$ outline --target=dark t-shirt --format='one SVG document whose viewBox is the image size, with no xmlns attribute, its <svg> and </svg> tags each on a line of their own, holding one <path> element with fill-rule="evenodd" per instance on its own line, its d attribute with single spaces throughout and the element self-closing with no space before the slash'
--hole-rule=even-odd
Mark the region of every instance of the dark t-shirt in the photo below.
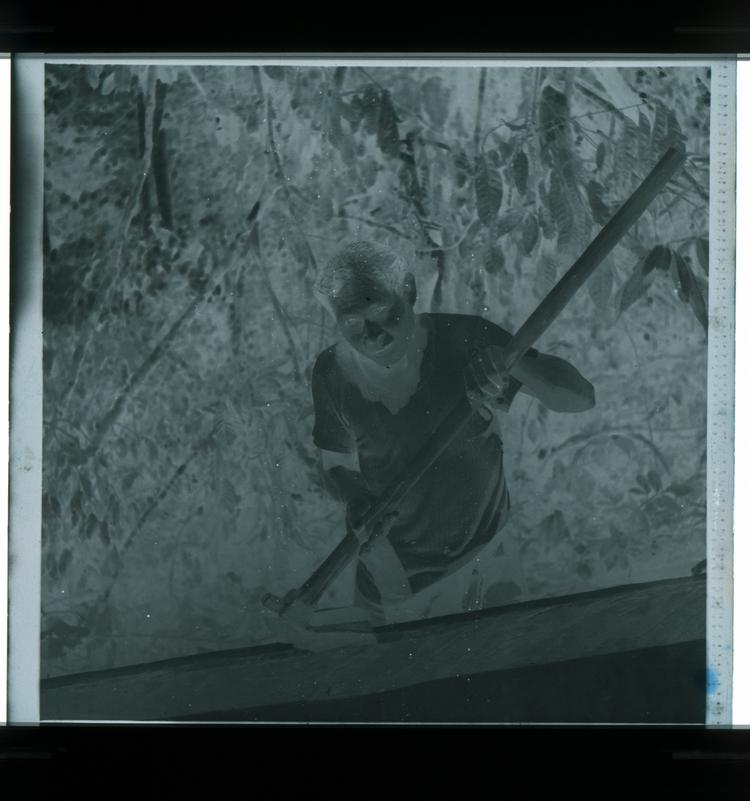
<svg viewBox="0 0 750 801">
<path fill-rule="evenodd" d="M 343 370 L 337 358 L 335 345 L 319 354 L 313 370 L 312 388 L 315 411 L 314 442 L 320 449 L 344 453 L 358 453 L 361 472 L 371 493 L 378 496 L 393 480 L 399 478 L 439 424 L 464 396 L 463 370 L 474 353 L 489 345 L 505 345 L 511 334 L 481 317 L 447 314 L 425 314 L 418 317 L 427 327 L 428 337 L 420 369 L 419 385 L 405 406 L 393 414 L 382 402 L 368 400 Z M 502 463 L 502 442 L 492 421 L 475 412 L 466 427 L 402 501 L 388 537 L 405 570 L 413 593 L 438 579 L 457 561 L 490 540 L 506 521 L 510 503 Z M 512 392 L 516 392 L 521 384 L 512 379 Z"/>
</svg>

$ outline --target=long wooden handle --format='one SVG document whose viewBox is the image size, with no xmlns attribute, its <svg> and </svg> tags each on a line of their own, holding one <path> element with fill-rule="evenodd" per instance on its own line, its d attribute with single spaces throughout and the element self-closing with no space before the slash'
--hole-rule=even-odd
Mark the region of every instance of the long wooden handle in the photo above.
<svg viewBox="0 0 750 801">
<path fill-rule="evenodd" d="M 456 406 L 433 432 L 424 445 L 410 463 L 403 476 L 392 482 L 370 506 L 362 517 L 361 525 L 365 531 L 387 513 L 395 508 L 401 500 L 424 475 L 458 436 L 471 418 L 473 413 L 471 406 L 464 400 Z M 286 606 L 296 601 L 314 604 L 330 584 L 359 552 L 361 543 L 353 533 L 347 532 L 346 536 L 303 585 L 287 601 Z"/>
<path fill-rule="evenodd" d="M 672 147 L 663 156 L 631 196 L 610 219 L 586 249 L 518 330 L 512 339 L 503 350 L 506 360 L 504 366 L 509 371 L 548 328 L 598 266 L 614 248 L 626 232 L 636 221 L 686 160 L 684 150 Z"/>
<path fill-rule="evenodd" d="M 684 162 L 685 152 L 671 147 L 631 196 L 605 225 L 584 252 L 552 289 L 503 350 L 505 371 L 510 371 L 548 328 L 596 268 L 614 248 L 624 234 L 635 222 Z M 365 528 L 372 526 L 379 518 L 396 507 L 399 502 L 425 474 L 441 455 L 459 435 L 473 414 L 473 410 L 466 399 L 462 399 L 433 432 L 402 476 L 390 484 L 364 515 L 362 523 Z M 329 585 L 343 570 L 359 552 L 359 540 L 349 531 L 346 536 L 313 574 L 299 589 L 288 594 L 282 602 L 270 595 L 264 603 L 280 612 L 296 601 L 314 604 Z"/>
</svg>

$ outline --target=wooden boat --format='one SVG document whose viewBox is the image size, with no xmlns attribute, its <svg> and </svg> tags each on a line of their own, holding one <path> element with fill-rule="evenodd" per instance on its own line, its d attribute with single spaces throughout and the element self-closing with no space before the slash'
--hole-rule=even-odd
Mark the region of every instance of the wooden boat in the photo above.
<svg viewBox="0 0 750 801">
<path fill-rule="evenodd" d="M 291 721 L 471 723 L 534 722 L 703 723 L 706 703 L 706 576 L 695 576 L 619 587 L 377 628 L 375 644 L 342 646 L 318 653 L 278 643 L 53 678 L 41 682 L 41 716 L 44 721 Z"/>
</svg>

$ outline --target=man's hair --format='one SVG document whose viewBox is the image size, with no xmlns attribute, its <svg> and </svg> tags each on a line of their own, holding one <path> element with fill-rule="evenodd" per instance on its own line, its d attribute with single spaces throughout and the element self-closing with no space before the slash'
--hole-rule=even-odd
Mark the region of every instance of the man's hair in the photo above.
<svg viewBox="0 0 750 801">
<path fill-rule="evenodd" d="M 317 296 L 332 312 L 366 303 L 370 294 L 383 289 L 401 293 L 407 264 L 403 257 L 383 246 L 367 241 L 359 241 L 344 247 L 322 269 L 314 288 Z"/>
</svg>

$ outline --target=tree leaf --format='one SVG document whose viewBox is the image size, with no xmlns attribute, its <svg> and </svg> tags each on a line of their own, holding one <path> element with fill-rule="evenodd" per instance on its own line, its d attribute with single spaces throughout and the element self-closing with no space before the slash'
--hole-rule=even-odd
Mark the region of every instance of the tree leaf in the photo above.
<svg viewBox="0 0 750 801">
<path fill-rule="evenodd" d="M 604 165 L 606 154 L 606 148 L 604 143 L 601 141 L 597 147 L 596 154 L 596 167 L 598 171 L 601 171 Z"/>
<path fill-rule="evenodd" d="M 59 559 L 58 564 L 58 569 L 61 575 L 65 573 L 72 559 L 73 553 L 71 548 L 65 548 L 62 552 Z"/>
<path fill-rule="evenodd" d="M 228 511 L 233 510 L 241 500 L 236 491 L 231 481 L 225 477 L 220 481 L 220 499 L 222 503 Z"/>
<path fill-rule="evenodd" d="M 687 265 L 685 263 L 685 271 L 682 278 L 687 282 L 687 290 L 688 300 L 696 317 L 707 333 L 708 326 L 707 303 L 703 293 L 703 290 Z"/>
<path fill-rule="evenodd" d="M 539 110 L 539 128 L 543 142 L 545 146 L 542 150 L 542 156 L 548 163 L 551 159 L 555 144 L 562 135 L 569 120 L 569 110 L 567 96 L 550 85 L 546 85 L 543 90 Z"/>
<path fill-rule="evenodd" d="M 535 289 L 539 295 L 545 295 L 555 284 L 557 276 L 557 263 L 547 254 L 543 252 L 539 259 L 535 279 Z"/>
<path fill-rule="evenodd" d="M 548 208 L 558 233 L 558 243 L 561 248 L 566 247 L 571 241 L 573 230 L 572 210 L 567 202 L 563 181 L 557 170 L 551 170 L 550 183 L 548 195 Z"/>
<path fill-rule="evenodd" d="M 495 225 L 494 235 L 498 238 L 504 236 L 517 227 L 524 218 L 524 211 L 520 209 L 512 209 L 499 216 Z"/>
<path fill-rule="evenodd" d="M 638 117 L 638 141 L 639 159 L 645 165 L 650 165 L 653 161 L 653 152 L 651 146 L 651 123 L 648 117 L 644 112 L 639 110 Z"/>
<path fill-rule="evenodd" d="M 525 216 L 522 232 L 522 246 L 526 255 L 531 255 L 538 240 L 539 236 L 539 227 L 536 216 L 532 213 Z"/>
<path fill-rule="evenodd" d="M 675 272 L 673 275 L 680 299 L 687 303 L 690 296 L 690 271 L 684 259 L 679 254 L 675 254 L 674 258 Z"/>
<path fill-rule="evenodd" d="M 259 211 L 260 205 L 260 201 L 259 199 L 252 207 L 247 217 L 246 221 L 248 225 L 252 225 L 255 221 L 257 217 Z"/>
<path fill-rule="evenodd" d="M 542 524 L 546 538 L 553 543 L 557 544 L 565 540 L 570 540 L 570 532 L 566 523 L 564 515 L 561 510 L 557 509 L 543 520 Z"/>
<path fill-rule="evenodd" d="M 652 488 L 649 482 L 645 476 L 639 474 L 636 478 L 637 482 L 640 486 L 646 493 L 650 493 Z"/>
<path fill-rule="evenodd" d="M 167 65 L 160 65 L 155 67 L 155 69 L 158 81 L 166 85 L 170 85 L 179 80 L 180 74 L 179 68 Z"/>
<path fill-rule="evenodd" d="M 346 120 L 349 122 L 353 130 L 357 127 L 363 116 L 363 109 L 360 103 L 356 102 L 357 98 L 349 104 L 340 98 L 338 98 L 337 106 L 339 114 Z"/>
<path fill-rule="evenodd" d="M 475 247 L 475 238 L 477 234 L 482 228 L 482 223 L 478 219 L 474 219 L 467 229 L 459 246 L 459 255 L 463 258 L 467 258 L 474 249 Z"/>
<path fill-rule="evenodd" d="M 442 248 L 444 244 L 443 231 L 440 225 L 425 221 L 423 223 L 425 236 L 428 241 L 437 248 Z"/>
<path fill-rule="evenodd" d="M 81 486 L 85 495 L 90 499 L 93 495 L 93 490 L 92 485 L 86 473 L 80 471 L 79 476 Z"/>
<path fill-rule="evenodd" d="M 667 113 L 667 132 L 665 142 L 665 146 L 679 146 L 684 147 L 687 140 L 685 135 L 682 130 L 677 117 L 673 109 L 670 109 Z"/>
<path fill-rule="evenodd" d="M 667 109 L 661 101 L 657 101 L 653 121 L 651 135 L 651 140 L 652 146 L 658 151 L 665 149 L 665 144 L 668 134 L 668 130 Z"/>
<path fill-rule="evenodd" d="M 547 189 L 544 178 L 540 178 L 537 184 L 537 192 L 539 199 L 544 206 L 548 206 L 548 194 Z"/>
<path fill-rule="evenodd" d="M 620 298 L 619 308 L 621 313 L 625 311 L 643 295 L 647 287 L 644 277 L 641 265 L 637 267 L 622 287 Z"/>
<path fill-rule="evenodd" d="M 421 161 L 418 168 L 419 180 L 419 187 L 423 200 L 428 196 L 430 184 L 430 176 L 429 163 L 425 161 Z"/>
<path fill-rule="evenodd" d="M 502 179 L 498 170 L 490 166 L 485 156 L 480 156 L 478 163 L 478 168 L 475 180 L 475 189 L 478 217 L 487 226 L 492 224 L 501 206 L 503 197 L 503 188 Z"/>
<path fill-rule="evenodd" d="M 695 489 L 689 482 L 675 482 L 669 486 L 668 490 L 678 497 L 684 497 L 694 493 Z"/>
<path fill-rule="evenodd" d="M 459 170 L 470 174 L 474 172 L 471 162 L 463 149 L 457 149 L 454 153 L 453 159 L 455 167 Z"/>
<path fill-rule="evenodd" d="M 657 492 L 662 489 L 662 482 L 660 477 L 658 473 L 654 470 L 649 470 L 647 474 L 648 481 L 651 487 Z"/>
<path fill-rule="evenodd" d="M 439 77 L 434 76 L 427 79 L 422 85 L 420 93 L 420 101 L 434 125 L 439 128 L 442 128 L 448 117 L 449 108 L 450 90 L 443 88 Z"/>
<path fill-rule="evenodd" d="M 638 126 L 626 118 L 622 132 L 616 143 L 616 167 L 618 175 L 621 179 L 625 179 L 626 186 L 631 186 L 635 179 L 635 174 L 639 168 L 638 159 Z"/>
<path fill-rule="evenodd" d="M 612 435 L 612 440 L 618 448 L 624 452 L 629 458 L 633 458 L 637 457 L 637 450 L 631 439 L 627 436 L 619 434 Z"/>
<path fill-rule="evenodd" d="M 513 142 L 502 140 L 498 142 L 497 151 L 491 151 L 488 155 L 490 155 L 494 152 L 493 160 L 499 167 L 499 164 L 506 162 L 510 159 L 514 149 Z"/>
<path fill-rule="evenodd" d="M 398 158 L 400 151 L 400 141 L 398 128 L 397 124 L 399 120 L 392 102 L 388 91 L 384 91 L 380 97 L 380 109 L 377 133 L 377 144 L 386 156 Z"/>
<path fill-rule="evenodd" d="M 709 244 L 707 238 L 698 238 L 694 240 L 697 259 L 699 264 L 708 277 L 709 272 Z"/>
<path fill-rule="evenodd" d="M 126 472 L 122 480 L 122 487 L 125 492 L 130 490 L 139 474 L 137 470 L 133 469 Z"/>
<path fill-rule="evenodd" d="M 369 134 L 376 134 L 378 129 L 380 112 L 380 105 L 381 95 L 374 86 L 368 84 L 363 91 L 362 95 L 357 95 L 351 103 L 360 109 L 365 131 Z"/>
<path fill-rule="evenodd" d="M 659 270 L 668 271 L 671 257 L 671 252 L 669 248 L 662 245 L 657 245 L 649 252 L 644 261 L 642 270 L 644 276 L 656 269 Z"/>
<path fill-rule="evenodd" d="M 596 181 L 592 180 L 587 183 L 586 190 L 587 196 L 594 221 L 600 225 L 604 225 L 609 219 L 611 215 L 611 211 L 601 198 L 604 193 L 604 187 Z"/>
<path fill-rule="evenodd" d="M 115 87 L 115 72 L 110 72 L 108 76 L 103 80 L 101 88 L 101 94 L 105 96 L 111 94 L 111 93 Z"/>
<path fill-rule="evenodd" d="M 252 226 L 248 238 L 248 244 L 251 251 L 256 258 L 261 258 L 260 244 L 258 223 L 256 221 Z"/>
<path fill-rule="evenodd" d="M 548 240 L 554 239 L 557 233 L 551 216 L 548 210 L 543 206 L 539 206 L 537 212 L 538 220 L 543 237 Z"/>
<path fill-rule="evenodd" d="M 588 280 L 587 284 L 589 295 L 597 308 L 602 309 L 607 308 L 611 294 L 613 283 L 613 274 L 611 265 L 606 261 L 598 267 Z"/>
<path fill-rule="evenodd" d="M 626 82 L 619 68 L 613 67 L 600 67 L 592 70 L 594 76 L 606 92 L 606 100 L 616 109 L 634 123 L 638 124 L 638 105 L 643 102 L 639 96 Z"/>
<path fill-rule="evenodd" d="M 105 67 L 101 65 L 87 65 L 84 69 L 86 80 L 91 89 L 95 90 L 98 88 L 101 74 Z"/>
<path fill-rule="evenodd" d="M 344 135 L 341 120 L 341 104 L 338 98 L 333 97 L 328 104 L 328 113 L 327 128 L 326 132 L 329 140 L 338 150 L 343 152 L 346 148 L 345 143 L 349 143 L 349 137 Z"/>
<path fill-rule="evenodd" d="M 264 73 L 270 78 L 276 81 L 283 79 L 285 74 L 285 68 L 281 66 L 277 65 L 264 65 L 263 68 Z"/>
<path fill-rule="evenodd" d="M 496 274 L 502 271 L 505 265 L 505 255 L 503 249 L 496 244 L 498 243 L 491 243 L 488 247 L 485 255 L 484 264 L 484 268 L 488 274 Z"/>
<path fill-rule="evenodd" d="M 483 296 L 486 290 L 484 274 L 481 268 L 476 268 L 472 273 L 469 279 L 468 284 L 469 287 L 477 297 Z"/>
<path fill-rule="evenodd" d="M 526 194 L 529 171 L 529 163 L 527 155 L 522 150 L 515 154 L 512 164 L 513 176 L 517 189 L 522 194 Z"/>
</svg>

